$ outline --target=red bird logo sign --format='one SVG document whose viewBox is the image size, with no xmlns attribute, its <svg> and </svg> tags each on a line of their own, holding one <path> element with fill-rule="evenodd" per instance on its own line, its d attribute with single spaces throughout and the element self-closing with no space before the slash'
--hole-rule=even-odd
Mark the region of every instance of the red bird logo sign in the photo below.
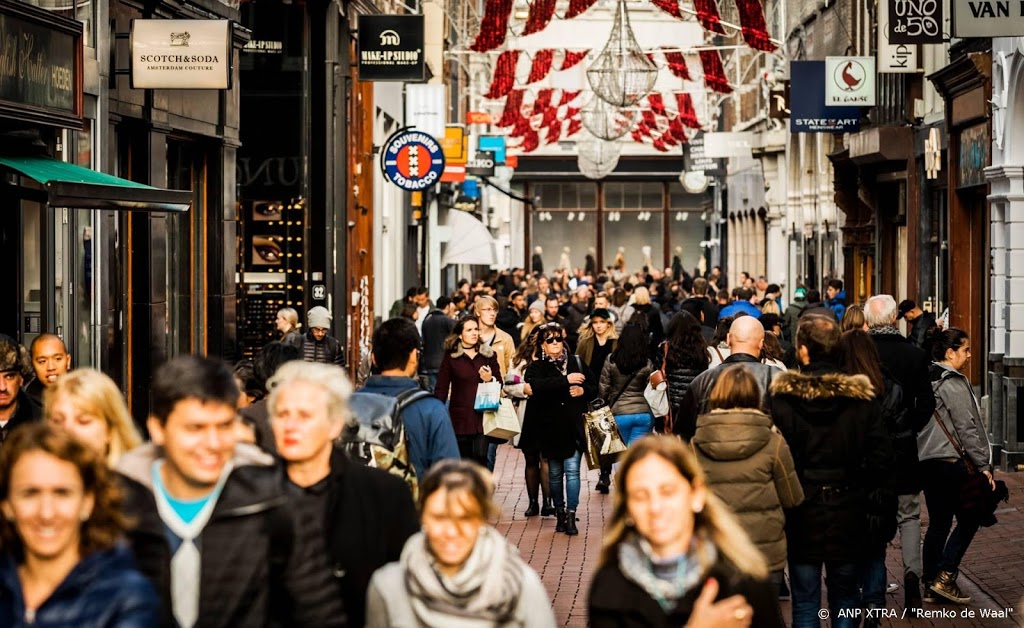
<svg viewBox="0 0 1024 628">
<path fill-rule="evenodd" d="M 875 59 L 868 57 L 826 57 L 826 106 L 847 106 L 851 105 L 869 107 L 875 105 Z"/>
<path fill-rule="evenodd" d="M 844 91 L 852 92 L 857 90 L 863 84 L 865 76 L 865 69 L 858 63 L 853 61 L 849 61 L 845 64 L 840 66 L 841 71 L 836 79 L 836 84 Z"/>
</svg>

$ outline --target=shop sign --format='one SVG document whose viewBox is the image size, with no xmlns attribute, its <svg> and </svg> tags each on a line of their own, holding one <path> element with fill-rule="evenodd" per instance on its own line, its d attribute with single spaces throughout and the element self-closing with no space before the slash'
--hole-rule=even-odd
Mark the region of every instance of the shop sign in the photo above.
<svg viewBox="0 0 1024 628">
<path fill-rule="evenodd" d="M 440 183 L 460 183 L 466 180 L 466 164 L 458 164 L 446 163 L 444 170 L 440 178 Z"/>
<path fill-rule="evenodd" d="M 918 69 L 917 44 L 892 43 L 888 12 L 883 10 L 879 12 L 877 31 L 877 47 L 876 56 L 879 73 L 916 73 Z"/>
<path fill-rule="evenodd" d="M 229 20 L 193 20 L 133 19 L 131 29 L 131 88 L 139 89 L 229 89 L 231 85 L 231 33 Z"/>
<path fill-rule="evenodd" d="M 480 136 L 478 140 L 478 150 L 483 151 L 493 151 L 496 164 L 505 164 L 507 157 L 507 145 L 505 136 Z"/>
<path fill-rule="evenodd" d="M 364 81 L 423 81 L 425 71 L 424 42 L 424 19 L 422 15 L 360 15 L 358 19 L 358 79 Z"/>
<path fill-rule="evenodd" d="M 790 131 L 794 133 L 806 132 L 811 133 L 837 133 L 854 132 L 860 130 L 860 107 L 849 106 L 839 107 L 825 106 L 825 61 L 791 61 L 790 68 L 791 91 L 801 96 L 790 101 Z"/>
<path fill-rule="evenodd" d="M 1018 0 L 957 0 L 952 3 L 952 37 L 969 38 L 1012 37 L 1024 35 L 1024 5 Z"/>
<path fill-rule="evenodd" d="M 839 106 L 852 105 L 860 107 L 871 107 L 875 105 L 875 87 L 876 83 L 875 62 L 874 57 L 826 57 L 826 80 L 825 106 Z"/>
<path fill-rule="evenodd" d="M 69 126 L 80 126 L 82 111 L 82 23 L 57 17 L 44 10 L 17 2 L 13 3 L 0 2 L 0 112 L 16 117 Z"/>
<path fill-rule="evenodd" d="M 888 0 L 888 27 L 884 30 L 890 44 L 928 44 L 943 43 L 942 25 L 943 21 L 943 0 Z M 880 22 L 886 15 L 884 10 L 879 13 Z"/>
<path fill-rule="evenodd" d="M 706 157 L 713 158 L 748 158 L 752 156 L 752 149 L 754 138 L 752 132 L 709 132 L 704 134 L 704 152 Z"/>
<path fill-rule="evenodd" d="M 492 121 L 491 115 L 487 112 L 469 111 L 467 114 L 467 124 L 490 124 Z"/>
<path fill-rule="evenodd" d="M 959 150 L 958 188 L 982 185 L 986 183 L 984 169 L 989 166 L 989 148 L 991 143 L 987 122 L 969 127 L 963 130 L 960 135 Z"/>
<path fill-rule="evenodd" d="M 466 164 L 466 173 L 475 176 L 485 176 L 489 177 L 494 175 L 495 171 L 496 162 L 494 153 L 489 151 L 477 151 L 475 158 L 469 160 Z"/>
<path fill-rule="evenodd" d="M 446 132 L 446 86 L 442 84 L 412 84 L 405 87 L 405 122 L 407 126 L 416 128 L 436 138 L 444 137 Z"/>
<path fill-rule="evenodd" d="M 386 178 L 395 185 L 407 191 L 421 191 L 429 188 L 438 183 L 445 168 L 445 160 L 441 145 L 434 137 L 422 131 L 406 129 L 392 135 L 383 147 L 381 159 L 381 167 Z"/>
<path fill-rule="evenodd" d="M 698 132 L 684 145 L 684 171 L 701 173 L 711 176 L 725 175 L 725 171 L 721 163 L 718 159 L 708 157 L 705 151 L 705 132 Z"/>
<path fill-rule="evenodd" d="M 464 164 L 468 156 L 468 139 L 465 133 L 465 129 L 460 126 L 450 125 L 446 127 L 444 136 L 441 140 L 442 150 L 447 164 L 452 165 L 457 163 Z"/>
<path fill-rule="evenodd" d="M 781 89 L 777 88 L 771 91 L 769 97 L 769 117 L 772 119 L 788 119 L 790 116 L 790 81 L 782 81 Z"/>
</svg>

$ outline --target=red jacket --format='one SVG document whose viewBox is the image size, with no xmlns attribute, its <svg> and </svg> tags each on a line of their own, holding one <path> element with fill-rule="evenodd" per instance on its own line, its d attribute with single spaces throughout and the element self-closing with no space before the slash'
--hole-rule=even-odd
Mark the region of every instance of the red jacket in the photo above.
<svg viewBox="0 0 1024 628">
<path fill-rule="evenodd" d="M 445 354 L 440 366 L 434 395 L 443 402 L 449 401 L 449 411 L 455 434 L 459 436 L 483 434 L 483 413 L 474 410 L 477 386 L 482 381 L 479 375 L 479 369 L 485 365 L 490 367 L 494 380 L 501 383 L 501 371 L 493 349 L 488 345 L 480 345 L 476 356 L 471 359 L 465 353 L 460 342 L 455 352 Z"/>
</svg>

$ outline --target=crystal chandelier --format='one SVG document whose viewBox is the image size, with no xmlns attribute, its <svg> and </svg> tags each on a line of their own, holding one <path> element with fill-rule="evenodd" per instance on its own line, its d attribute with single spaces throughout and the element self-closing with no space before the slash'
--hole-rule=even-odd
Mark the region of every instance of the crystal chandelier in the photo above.
<svg viewBox="0 0 1024 628">
<path fill-rule="evenodd" d="M 631 27 L 625 0 L 618 0 L 611 35 L 603 50 L 587 71 L 588 82 L 596 95 L 610 104 L 619 107 L 628 107 L 634 105 L 652 89 L 657 77 L 658 69 L 642 50 L 637 41 Z"/>
</svg>

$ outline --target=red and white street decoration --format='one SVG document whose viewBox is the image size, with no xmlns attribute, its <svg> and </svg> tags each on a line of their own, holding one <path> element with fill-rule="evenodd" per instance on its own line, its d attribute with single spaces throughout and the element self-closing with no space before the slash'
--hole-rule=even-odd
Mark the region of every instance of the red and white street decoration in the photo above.
<svg viewBox="0 0 1024 628">
<path fill-rule="evenodd" d="M 535 0 L 531 3 L 526 25 L 520 36 L 525 36 L 540 32 L 549 24 L 555 13 L 556 0 Z"/>
<path fill-rule="evenodd" d="M 480 30 L 470 49 L 476 52 L 485 52 L 496 49 L 504 44 L 508 30 L 508 25 L 513 5 L 513 0 L 488 0 L 485 4 L 485 11 Z"/>
<path fill-rule="evenodd" d="M 716 50 L 699 50 L 699 56 L 704 72 L 705 83 L 707 87 L 714 91 L 725 94 L 729 94 L 733 91 L 727 80 L 719 52 Z"/>
<path fill-rule="evenodd" d="M 590 50 L 574 51 L 570 50 L 542 49 L 535 53 L 529 65 L 529 71 L 526 75 L 520 69 L 520 60 L 526 56 L 523 50 L 511 49 L 502 52 L 495 63 L 494 73 L 488 91 L 483 97 L 489 99 L 499 99 L 509 94 L 516 85 L 524 86 L 539 82 L 548 77 L 554 67 L 556 56 L 561 55 L 561 60 L 557 71 L 565 71 L 575 66 L 587 56 Z"/>
</svg>

